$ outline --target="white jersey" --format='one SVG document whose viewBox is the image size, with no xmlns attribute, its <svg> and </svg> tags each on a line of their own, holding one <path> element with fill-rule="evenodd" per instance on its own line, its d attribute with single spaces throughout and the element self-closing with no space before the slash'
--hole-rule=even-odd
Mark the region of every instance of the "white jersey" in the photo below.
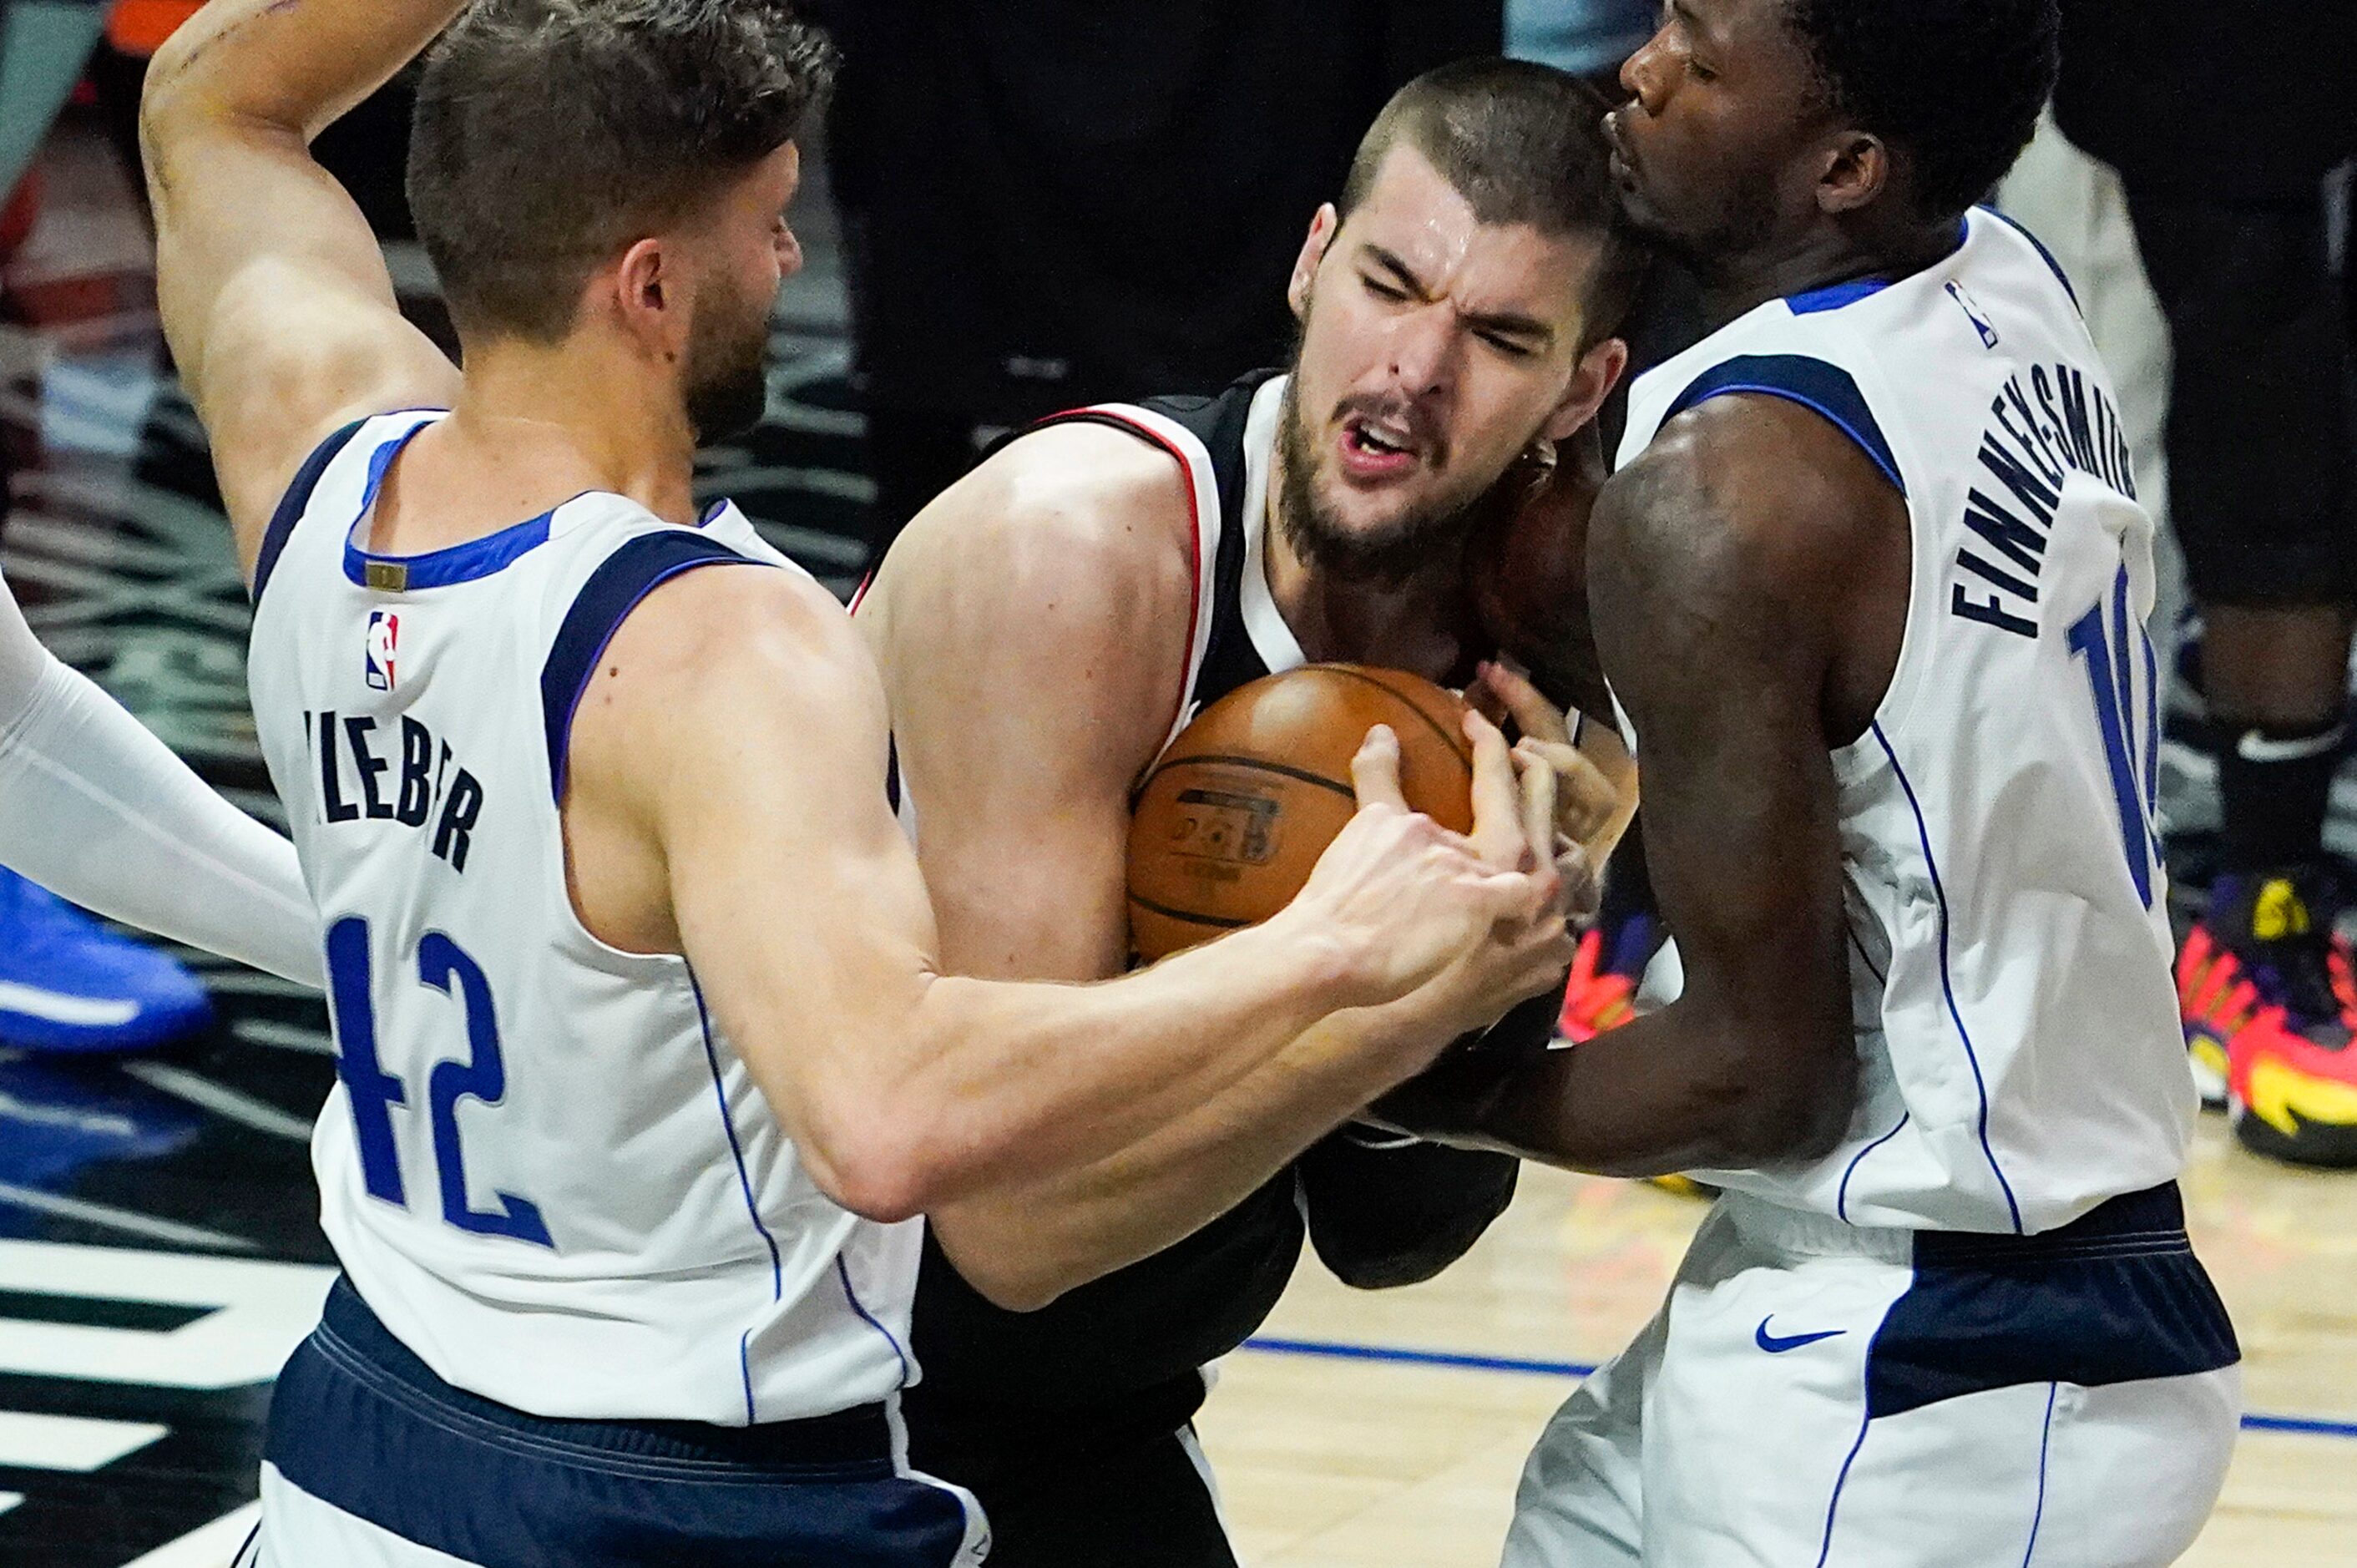
<svg viewBox="0 0 2357 1568">
<path fill-rule="evenodd" d="M 730 1043 L 713 1026 L 684 960 L 616 950 L 582 928 L 568 896 L 558 802 L 573 706 L 614 628 L 645 593 L 678 571 L 746 556 L 796 572 L 725 505 L 696 529 L 672 527 L 622 497 L 592 492 L 500 532 L 425 556 L 379 558 L 360 548 L 378 483 L 402 443 L 437 413 L 372 418 L 313 456 L 273 523 L 258 573 L 250 673 L 258 731 L 326 936 L 339 1073 L 312 1143 L 326 1231 L 359 1293 L 395 1336 L 448 1383 L 536 1415 L 744 1424 L 807 1417 L 884 1399 L 914 1376 L 906 1348 L 921 1222 L 882 1227 L 850 1215 L 816 1188 Z"/>
<path fill-rule="evenodd" d="M 1631 463 L 1667 419 L 1710 396 L 1754 392 L 1804 403 L 1849 433 L 1905 496 L 1914 542 L 1911 597 L 1896 674 L 1867 735 L 1835 753 L 1861 1094 L 1846 1137 L 1829 1156 L 1763 1169 L 1699 1173 L 1706 1180 L 1861 1225 L 2034 1233 L 2071 1221 L 2104 1199 L 2165 1183 L 2178 1174 L 2196 1103 L 2169 976 L 2172 948 L 2153 806 L 2158 670 L 2143 624 L 2153 605 L 2152 522 L 2138 503 L 2114 392 L 2064 280 L 2036 242 L 1994 211 L 1975 209 L 1954 253 L 1898 282 L 1860 281 L 1763 305 L 1637 381 L 1619 462 Z"/>
</svg>

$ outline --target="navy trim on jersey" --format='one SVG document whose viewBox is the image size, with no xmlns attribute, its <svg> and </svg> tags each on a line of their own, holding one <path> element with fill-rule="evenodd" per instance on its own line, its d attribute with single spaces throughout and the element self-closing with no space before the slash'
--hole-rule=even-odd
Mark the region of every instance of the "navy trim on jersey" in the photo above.
<svg viewBox="0 0 2357 1568">
<path fill-rule="evenodd" d="M 370 586 L 369 568 L 372 565 L 399 567 L 404 574 L 402 592 L 444 587 L 492 575 L 548 540 L 554 510 L 489 535 L 436 552 L 406 556 L 366 553 L 347 537 L 341 564 L 345 577 L 356 586 Z"/>
<path fill-rule="evenodd" d="M 1883 277 L 1867 277 L 1833 285 L 1786 297 L 1785 304 L 1796 315 L 1814 314 L 1838 309 L 1883 291 L 1890 285 L 1890 280 Z"/>
<path fill-rule="evenodd" d="M 1861 1419 L 1858 1434 L 1839 1471 L 1829 1501 L 1820 1554 L 1814 1568 L 1826 1568 L 1840 1496 L 1845 1488 L 1856 1459 L 1862 1447 L 1871 1418 L 1869 1414 Z"/>
<path fill-rule="evenodd" d="M 1887 276 L 1869 276 L 1835 284 L 1784 297 L 1787 306 L 1794 315 L 1807 315 L 1836 310 L 1886 290 L 1896 279 Z M 1957 223 L 1953 247 L 1937 262 L 1931 263 L 1921 271 L 1939 264 L 1963 246 L 1969 236 L 1969 221 L 1960 215 Z"/>
<path fill-rule="evenodd" d="M 2050 1381 L 2048 1401 L 2042 1423 L 2037 1497 L 2029 1536 L 2023 1560 L 2023 1568 L 2027 1568 L 2034 1555 L 2036 1543 L 2042 1520 L 2043 1506 L 2046 1498 L 2053 1412 L 2059 1392 L 2059 1382 Z"/>
<path fill-rule="evenodd" d="M 911 1371 L 909 1357 L 895 1335 L 866 1309 L 856 1294 L 850 1279 L 845 1256 L 839 1251 L 835 1260 L 838 1278 L 848 1303 L 855 1314 L 888 1340 L 899 1362 L 903 1387 L 907 1385 Z"/>
<path fill-rule="evenodd" d="M 1989 1103 L 1986 1083 L 1975 1050 L 1955 999 L 1949 946 L 1951 914 L 1918 797 L 1878 720 L 1869 726 L 1890 764 L 1914 815 L 1938 910 L 1938 955 L 1943 993 L 1949 1014 L 1962 1041 L 1975 1080 L 1979 1107 L 1978 1135 L 1986 1161 L 2005 1197 L 2016 1235 L 2024 1231 L 2018 1203 L 1996 1157 L 1988 1133 Z"/>
<path fill-rule="evenodd" d="M 307 456 L 269 519 L 257 557 L 250 600 L 257 605 L 296 523 L 304 513 L 328 465 L 345 448 L 366 422 L 365 418 L 352 421 L 329 435 Z"/>
<path fill-rule="evenodd" d="M 1827 361 L 1800 355 L 1750 355 L 1736 357 L 1702 371 L 1677 397 L 1663 416 L 1663 424 L 1712 397 L 1748 393 L 1779 397 L 1811 409 L 1850 436 L 1904 497 L 1908 493 L 1891 449 L 1855 381 L 1846 371 Z"/>
<path fill-rule="evenodd" d="M 555 1561 L 651 1565 L 683 1562 L 741 1568 L 801 1561 L 866 1568 L 948 1567 L 963 1545 L 965 1508 L 953 1491 L 897 1472 L 886 1409 L 876 1403 L 808 1420 L 733 1429 L 681 1421 L 602 1422 L 538 1418 L 456 1389 L 434 1374 L 376 1319 L 346 1281 L 331 1289 L 320 1326 L 293 1355 L 274 1391 L 265 1458 L 303 1492 L 415 1544 L 485 1568 L 535 1568 Z"/>
<path fill-rule="evenodd" d="M 708 1014 L 700 988 L 691 967 L 689 976 L 699 1019 L 702 1042 L 715 1091 L 717 1110 L 749 1219 L 771 1257 L 773 1278 L 773 1305 L 782 1301 L 781 1255 L 777 1241 L 759 1213 L 727 1101 Z M 748 1425 L 757 1422 L 755 1395 L 749 1368 L 749 1327 L 740 1336 L 738 1357 Z"/>
<path fill-rule="evenodd" d="M 1867 1361 L 1867 1400 L 1869 1415 L 1879 1418 L 1989 1390 L 2050 1380 L 2091 1387 L 2201 1373 L 2233 1365 L 2241 1355 L 2228 1314 L 2186 1238 L 2181 1196 L 2174 1183 L 2110 1199 L 2069 1226 L 2029 1237 L 1920 1230 L 1914 1237 L 1914 1278 L 1876 1331 Z"/>
<path fill-rule="evenodd" d="M 600 657 L 626 618 L 649 593 L 679 574 L 700 566 L 722 564 L 767 564 L 740 555 L 717 542 L 683 529 L 640 535 L 619 547 L 589 576 L 558 629 L 544 666 L 541 685 L 553 797 L 561 804 L 565 789 L 570 728 L 580 697 Z"/>
<path fill-rule="evenodd" d="M 1976 209 L 2007 226 L 2026 240 L 2043 260 L 2070 297 L 2074 308 L 2083 310 L 2074 288 L 2066 272 L 2053 253 L 2037 235 L 2019 220 L 1992 206 L 1981 206 Z"/>
<path fill-rule="evenodd" d="M 1846 1169 L 1837 1188 L 1836 1216 L 1846 1223 L 1850 1223 L 1846 1211 L 1846 1189 L 1856 1171 L 1866 1157 L 1894 1137 L 1907 1126 L 1911 1117 L 1911 1112 L 1905 1112 L 1889 1131 L 1877 1138 L 1857 1152 Z"/>
<path fill-rule="evenodd" d="M 492 575 L 547 540 L 554 510 L 487 536 L 430 553 L 407 556 L 372 553 L 360 549 L 353 537 L 374 504 L 390 465 L 412 439 L 431 422 L 422 422 L 381 444 L 371 456 L 358 512 L 345 542 L 342 562 L 343 574 L 355 586 L 371 586 L 369 570 L 371 565 L 399 569 L 401 592 L 447 586 Z"/>
</svg>

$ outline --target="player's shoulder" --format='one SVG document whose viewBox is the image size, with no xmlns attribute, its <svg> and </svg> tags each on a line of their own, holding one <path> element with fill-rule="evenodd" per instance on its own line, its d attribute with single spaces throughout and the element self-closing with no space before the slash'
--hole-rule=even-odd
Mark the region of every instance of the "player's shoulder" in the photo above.
<svg viewBox="0 0 2357 1568">
<path fill-rule="evenodd" d="M 1857 440 L 1820 412 L 1783 396 L 1734 394 L 1702 400 L 1664 423 L 1646 449 L 1609 480 L 1597 499 L 1593 533 L 1607 550 L 1623 549 L 1665 570 L 1833 572 L 1848 553 L 1867 545 L 1904 515 L 1903 500 Z"/>
<path fill-rule="evenodd" d="M 834 678 L 866 668 L 866 656 L 845 610 L 824 586 L 802 571 L 722 549 L 689 555 L 653 577 L 614 627 L 608 646 L 609 667 L 631 666 L 654 688 L 724 682 L 736 673 L 753 679 L 783 678 L 799 682 Z M 639 544 L 697 539 L 684 530 L 640 536 Z"/>
<path fill-rule="evenodd" d="M 893 613 L 896 606 L 955 602 L 1004 621 L 1040 616 L 1067 622 L 1119 617 L 1136 629 L 1165 615 L 1184 621 L 1195 590 L 1196 550 L 1190 485 L 1175 457 L 1130 434 L 1095 423 L 1071 422 L 1044 426 L 1008 442 L 920 511 L 895 542 L 862 608 Z"/>
</svg>

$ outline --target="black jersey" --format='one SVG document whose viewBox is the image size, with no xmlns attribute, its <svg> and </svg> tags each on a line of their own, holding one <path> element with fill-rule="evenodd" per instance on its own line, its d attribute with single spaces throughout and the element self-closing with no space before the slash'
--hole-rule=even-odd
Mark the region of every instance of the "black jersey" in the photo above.
<svg viewBox="0 0 2357 1568">
<path fill-rule="evenodd" d="M 1351 1283 L 1377 1287 L 1424 1279 L 1463 1253 L 1512 1197 L 1517 1164 L 1508 1156 L 1444 1148 L 1351 1125 L 1330 1135 L 1232 1209 L 1171 1248 L 1069 1293 L 1041 1311 L 1019 1315 L 995 1307 L 964 1282 L 929 1235 L 914 1306 L 913 1344 L 924 1378 L 906 1404 L 913 1443 L 926 1447 L 929 1422 L 1002 1422 L 1000 1441 L 1028 1413 L 1051 1415 L 1140 1398 L 1165 1435 L 1190 1415 L 1202 1391 L 1197 1369 L 1235 1348 L 1260 1326 L 1290 1279 L 1306 1231 L 1327 1265 Z M 1269 457 L 1283 388 L 1271 371 L 1248 376 L 1217 397 L 1168 398 L 1077 410 L 1046 423 L 1092 421 L 1121 427 L 1169 452 L 1186 471 L 1194 514 L 1198 572 L 1188 679 L 1172 735 L 1199 708 L 1255 678 L 1304 662 L 1267 590 L 1260 553 Z M 1543 1004 L 1536 1016 L 1543 1036 L 1553 1009 Z"/>
</svg>

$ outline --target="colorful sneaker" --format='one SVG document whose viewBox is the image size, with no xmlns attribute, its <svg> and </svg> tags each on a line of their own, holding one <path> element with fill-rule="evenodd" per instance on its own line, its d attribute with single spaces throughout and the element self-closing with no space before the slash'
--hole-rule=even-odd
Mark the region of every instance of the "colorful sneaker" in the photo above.
<svg viewBox="0 0 2357 1568">
<path fill-rule="evenodd" d="M 170 956 L 111 930 L 97 919 L 14 873 L 0 869 L 0 1043 L 40 1051 L 114 1052 L 152 1047 L 200 1028 L 211 1020 L 211 1004 L 200 983 Z"/>
<path fill-rule="evenodd" d="M 1586 932 L 1578 944 L 1559 1028 L 1564 1038 L 1582 1044 L 1640 1015 L 1641 1010 L 1638 992 L 1649 967 L 1664 944 L 1664 934 L 1653 916 L 1641 912 L 1630 916 L 1609 932 L 1603 925 Z M 1717 1188 L 1684 1175 L 1673 1174 L 1644 1178 L 1648 1185 L 1674 1195 L 1707 1201 L 1717 1197 Z"/>
<path fill-rule="evenodd" d="M 1562 1036 L 1578 1044 L 1631 1020 L 1638 1014 L 1636 993 L 1649 963 L 1663 943 L 1658 921 L 1650 915 L 1637 912 L 1610 929 L 1601 924 L 1584 934 L 1577 947 L 1559 1026 Z"/>
<path fill-rule="evenodd" d="M 2188 1044 L 2206 1095 L 2219 1090 L 2241 1141 L 2255 1152 L 2295 1164 L 2357 1167 L 2357 969 L 2349 942 L 2332 929 L 2340 900 L 2329 868 L 2298 867 L 2218 880 L 2207 915 L 2195 926 L 2180 953 L 2177 975 Z"/>
</svg>

